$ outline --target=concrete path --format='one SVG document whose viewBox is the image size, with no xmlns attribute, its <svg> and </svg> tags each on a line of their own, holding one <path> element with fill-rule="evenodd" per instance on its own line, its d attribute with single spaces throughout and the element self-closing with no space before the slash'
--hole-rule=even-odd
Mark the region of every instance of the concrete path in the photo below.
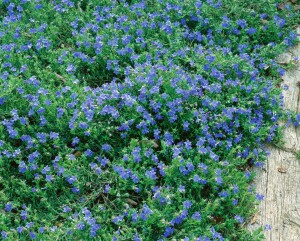
<svg viewBox="0 0 300 241">
<path fill-rule="evenodd" d="M 289 126 L 284 132 L 284 147 L 280 149 L 272 146 L 268 149 L 271 153 L 263 169 L 256 169 L 257 175 L 255 180 L 256 192 L 262 194 L 266 197 L 260 204 L 258 208 L 258 212 L 253 218 L 252 222 L 248 226 L 250 230 L 256 229 L 260 226 L 271 225 L 272 230 L 264 231 L 265 235 L 267 241 L 300 241 L 300 161 L 296 157 L 296 152 L 300 150 L 300 127 Z M 288 71 L 283 77 L 283 82 L 288 86 L 288 90 L 283 90 L 285 107 L 286 108 L 300 113 L 300 44 L 279 57 L 276 61 L 286 64 L 297 56 L 299 60 L 294 69 Z"/>
</svg>

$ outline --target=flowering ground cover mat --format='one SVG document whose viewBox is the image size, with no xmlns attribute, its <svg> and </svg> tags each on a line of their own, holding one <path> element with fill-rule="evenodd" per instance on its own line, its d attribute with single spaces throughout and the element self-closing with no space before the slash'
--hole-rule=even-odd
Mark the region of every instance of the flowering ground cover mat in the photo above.
<svg viewBox="0 0 300 241">
<path fill-rule="evenodd" d="M 254 241 L 263 240 L 262 226 L 250 233 L 245 227 L 255 212 L 255 204 L 264 197 L 256 192 L 252 182 L 255 175 L 250 168 L 262 165 L 268 154 L 265 143 L 281 144 L 282 131 L 277 122 L 285 120 L 297 126 L 300 121 L 300 116 L 282 109 L 283 103 L 281 77 L 296 58 L 287 66 L 276 63 L 275 56 L 297 43 L 297 35 L 294 28 L 300 21 L 297 1 L 288 2 L 268 0 L 184 0 L 144 0 L 94 0 L 20 1 L 1 0 L 0 5 L 0 229 L 2 240 L 139 240 L 148 241 L 181 240 L 188 241 L 231 240 Z"/>
</svg>

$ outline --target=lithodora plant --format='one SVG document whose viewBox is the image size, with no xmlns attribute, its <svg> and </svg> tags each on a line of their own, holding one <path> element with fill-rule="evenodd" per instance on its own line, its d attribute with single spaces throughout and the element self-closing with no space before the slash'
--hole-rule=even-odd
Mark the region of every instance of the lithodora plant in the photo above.
<svg viewBox="0 0 300 241">
<path fill-rule="evenodd" d="M 252 217 L 256 200 L 263 200 L 262 195 L 256 193 L 251 183 L 255 174 L 250 171 L 252 166 L 261 166 L 268 153 L 264 143 L 278 142 L 281 133 L 276 121 L 286 118 L 297 126 L 299 117 L 283 112 L 281 89 L 277 87 L 284 69 L 273 60 L 276 55 L 297 42 L 293 27 L 300 19 L 293 6 L 267 0 L 259 1 L 189 1 L 166 0 L 152 1 L 13 1 L 5 0 L 0 3 L 0 225 L 2 239 L 7 240 L 239 240 L 263 240 L 262 227 L 251 234 L 244 226 Z"/>
</svg>

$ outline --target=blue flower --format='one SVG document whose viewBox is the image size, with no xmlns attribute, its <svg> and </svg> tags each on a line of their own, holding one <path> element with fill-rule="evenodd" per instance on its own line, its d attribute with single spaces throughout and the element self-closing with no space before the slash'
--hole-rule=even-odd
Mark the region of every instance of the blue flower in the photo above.
<svg viewBox="0 0 300 241">
<path fill-rule="evenodd" d="M 262 201 L 264 200 L 264 195 L 258 193 L 257 192 L 255 196 L 257 200 Z"/>
<path fill-rule="evenodd" d="M 50 132 L 49 137 L 51 139 L 58 139 L 59 138 L 59 134 L 55 132 Z"/>
<path fill-rule="evenodd" d="M 18 228 L 17 226 L 17 231 L 20 235 L 23 231 L 23 227 L 21 226 L 20 226 Z"/>
<path fill-rule="evenodd" d="M 184 130 L 187 131 L 189 130 L 189 124 L 191 124 L 187 121 L 186 120 L 183 124 Z"/>
<path fill-rule="evenodd" d="M 165 230 L 164 234 L 162 235 L 166 238 L 172 235 L 174 232 L 175 231 L 174 228 L 170 227 L 167 227 Z"/>
<path fill-rule="evenodd" d="M 201 214 L 199 212 L 195 212 L 192 216 L 192 220 L 193 219 L 200 221 L 201 219 Z"/>
<path fill-rule="evenodd" d="M 40 227 L 39 229 L 39 233 L 44 233 L 45 229 L 44 227 Z"/>
<path fill-rule="evenodd" d="M 222 185 L 223 184 L 223 180 L 222 177 L 216 177 L 215 180 L 218 185 Z"/>
<path fill-rule="evenodd" d="M 25 173 L 27 169 L 27 167 L 24 161 L 21 161 L 19 165 L 19 172 L 21 173 Z"/>
<path fill-rule="evenodd" d="M 178 187 L 178 191 L 182 193 L 185 192 L 185 186 L 181 185 Z"/>
<path fill-rule="evenodd" d="M 131 177 L 131 179 L 132 179 L 134 183 L 138 183 L 140 179 L 139 178 L 137 175 L 133 174 Z"/>
<path fill-rule="evenodd" d="M 80 193 L 80 190 L 78 188 L 74 187 L 72 188 L 72 192 L 76 194 Z"/>
<path fill-rule="evenodd" d="M 242 28 L 246 28 L 247 27 L 247 23 L 246 20 L 242 19 L 238 20 L 237 19 L 237 24 Z"/>
<path fill-rule="evenodd" d="M 12 210 L 13 206 L 13 204 L 11 203 L 7 203 L 5 206 L 5 211 L 10 212 Z"/>
<path fill-rule="evenodd" d="M 6 99 L 5 97 L 1 97 L 0 100 L 0 106 L 4 104 Z"/>
<path fill-rule="evenodd" d="M 234 216 L 235 220 L 237 220 L 241 225 L 244 221 L 244 218 L 238 215 L 236 215 Z"/>
<path fill-rule="evenodd" d="M 187 209 L 191 208 L 192 204 L 193 203 L 189 200 L 187 200 L 183 202 L 183 206 L 186 210 Z"/>
<path fill-rule="evenodd" d="M 68 74 L 73 74 L 71 73 L 75 72 L 76 68 L 73 64 L 68 64 L 67 69 L 66 67 L 66 72 L 67 70 Z"/>
<path fill-rule="evenodd" d="M 90 233 L 90 237 L 95 237 L 96 235 L 97 230 L 99 230 L 101 226 L 99 226 L 101 225 L 96 223 L 92 225 L 94 226 L 91 227 Z"/>
<path fill-rule="evenodd" d="M 168 132 L 167 131 L 164 135 L 164 138 L 166 142 L 168 145 L 172 145 L 174 142 L 172 134 Z"/>
<path fill-rule="evenodd" d="M 111 189 L 110 184 L 106 184 L 105 187 L 104 191 L 105 193 L 109 193 L 110 189 Z"/>
<path fill-rule="evenodd" d="M 3 231 L 1 231 L 1 235 L 3 239 L 7 239 L 8 237 L 8 236 L 7 232 Z"/>
<path fill-rule="evenodd" d="M 228 191 L 224 191 L 226 190 L 219 192 L 219 196 L 222 197 L 226 198 L 226 197 L 230 196 L 229 195 Z"/>
<path fill-rule="evenodd" d="M 32 240 L 36 239 L 36 234 L 34 232 L 30 232 L 30 237 Z"/>
<path fill-rule="evenodd" d="M 48 182 L 52 182 L 54 179 L 55 178 L 51 175 L 46 175 L 46 179 L 44 179 Z"/>
<path fill-rule="evenodd" d="M 202 179 L 196 174 L 195 174 L 193 180 L 195 181 L 193 182 L 199 183 L 204 185 L 208 182 L 204 179 Z"/>
<path fill-rule="evenodd" d="M 252 35 L 256 33 L 257 31 L 257 29 L 253 28 L 249 28 L 246 32 L 248 33 L 246 34 Z"/>
<path fill-rule="evenodd" d="M 141 149 L 140 147 L 135 147 L 133 151 L 131 153 L 133 157 L 135 163 L 136 162 L 140 162 L 141 161 L 141 157 L 140 153 Z"/>
<path fill-rule="evenodd" d="M 136 235 L 135 233 L 134 237 L 134 241 L 142 241 L 142 240 L 137 233 Z"/>
<path fill-rule="evenodd" d="M 153 211 L 147 206 L 149 205 L 144 204 L 140 214 L 140 218 L 145 221 L 149 216 L 153 214 Z"/>
<path fill-rule="evenodd" d="M 85 228 L 85 224 L 83 222 L 79 222 L 76 227 L 78 230 L 84 230 Z"/>
<path fill-rule="evenodd" d="M 271 230 L 272 230 L 272 229 L 271 225 L 267 224 L 264 226 L 264 230 L 268 231 Z"/>
<path fill-rule="evenodd" d="M 210 230 L 212 234 L 212 238 L 215 240 L 218 239 L 221 241 L 225 240 L 224 239 L 221 234 L 216 231 L 215 230 L 213 226 Z"/>
<path fill-rule="evenodd" d="M 145 173 L 147 177 L 148 177 L 153 180 L 156 180 L 157 179 L 156 172 L 155 168 L 151 168 L 153 169 L 146 171 L 146 173 Z"/>
<path fill-rule="evenodd" d="M 113 221 L 116 225 L 117 224 L 122 221 L 124 216 L 120 215 L 118 216 L 114 218 L 113 217 Z"/>
<path fill-rule="evenodd" d="M 45 174 L 50 171 L 50 167 L 48 165 L 44 167 L 42 171 L 42 174 Z"/>
<path fill-rule="evenodd" d="M 70 212 L 71 210 L 72 209 L 68 206 L 66 206 L 63 208 L 63 212 L 66 213 Z"/>
<path fill-rule="evenodd" d="M 105 152 L 109 152 L 111 149 L 112 148 L 111 145 L 107 144 L 103 144 L 102 146 L 102 150 L 107 151 Z"/>
<path fill-rule="evenodd" d="M 73 184 L 77 179 L 77 177 L 75 176 L 70 176 L 66 178 L 66 179 L 69 184 Z"/>
<path fill-rule="evenodd" d="M 132 220 L 133 222 L 137 222 L 138 218 L 138 216 L 137 212 L 134 212 L 132 215 Z"/>
<path fill-rule="evenodd" d="M 285 75 L 285 70 L 282 68 L 277 68 L 277 70 L 281 77 Z"/>
</svg>

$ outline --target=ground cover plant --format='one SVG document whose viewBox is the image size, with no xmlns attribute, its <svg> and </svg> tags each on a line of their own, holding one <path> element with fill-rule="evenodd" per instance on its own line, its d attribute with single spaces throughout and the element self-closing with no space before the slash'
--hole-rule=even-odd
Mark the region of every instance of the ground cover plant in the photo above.
<svg viewBox="0 0 300 241">
<path fill-rule="evenodd" d="M 280 130 L 276 122 L 286 116 L 282 109 L 280 78 L 285 70 L 273 60 L 279 53 L 296 43 L 296 34 L 293 28 L 298 22 L 299 15 L 294 9 L 295 5 L 269 0 L 225 0 L 113 1 L 109 0 L 79 1 L 60 0 L 56 1 L 2 0 L 0 7 L 0 228 L 2 240 L 205 240 L 263 240 L 262 227 L 251 234 L 244 226 L 255 212 L 254 204 L 263 198 L 251 184 L 254 176 L 250 167 L 262 165 L 268 153 L 263 144 L 280 141 Z M 299 124 L 297 117 L 294 124 Z"/>
</svg>

